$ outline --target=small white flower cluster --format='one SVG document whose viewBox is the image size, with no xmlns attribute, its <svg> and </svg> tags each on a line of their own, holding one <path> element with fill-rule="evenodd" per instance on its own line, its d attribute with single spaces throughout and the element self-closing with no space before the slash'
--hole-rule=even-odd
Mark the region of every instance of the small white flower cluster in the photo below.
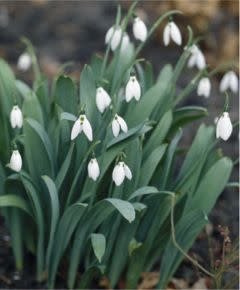
<svg viewBox="0 0 240 290">
<path fill-rule="evenodd" d="M 122 31 L 122 30 L 121 26 L 112 26 L 107 32 L 105 38 L 105 43 L 108 44 L 110 43 L 111 51 L 115 51 L 119 46 L 121 42 L 121 48 L 120 46 L 121 51 L 125 51 L 128 47 L 130 43 L 130 39 L 127 33 Z M 134 20 L 133 25 L 133 34 L 136 39 L 142 42 L 146 41 L 148 33 L 147 28 L 144 22 L 138 17 L 137 16 Z"/>
</svg>

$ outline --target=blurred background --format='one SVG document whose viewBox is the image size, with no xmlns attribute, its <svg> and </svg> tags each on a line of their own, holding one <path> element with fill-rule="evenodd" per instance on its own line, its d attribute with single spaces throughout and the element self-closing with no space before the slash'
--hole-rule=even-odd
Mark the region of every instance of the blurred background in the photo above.
<svg viewBox="0 0 240 290">
<path fill-rule="evenodd" d="M 92 54 L 96 52 L 103 54 L 105 47 L 104 40 L 106 31 L 114 23 L 117 5 L 121 3 L 125 11 L 131 5 L 131 1 L 61 1 L 34 0 L 30 1 L 0 1 L 0 56 L 10 63 L 18 78 L 30 82 L 32 78 L 31 70 L 25 73 L 18 71 L 16 65 L 19 55 L 24 51 L 24 47 L 19 38 L 24 36 L 30 39 L 36 49 L 42 70 L 51 80 L 64 62 L 73 61 L 73 65 L 68 68 L 67 73 L 78 80 L 82 66 L 89 62 Z M 174 20 L 183 32 L 184 44 L 187 40 L 187 24 L 192 27 L 195 35 L 204 36 L 199 45 L 204 52 L 208 64 L 213 68 L 219 64 L 233 60 L 236 65 L 235 70 L 238 74 L 239 54 L 239 0 L 173 0 L 151 1 L 147 0 L 139 2 L 137 14 L 146 22 L 148 27 L 162 14 L 171 9 L 177 9 L 182 11 L 183 15 L 175 17 Z M 231 239 L 235 240 L 238 236 L 238 218 L 239 214 L 238 207 L 238 191 L 234 189 L 228 189 L 222 195 L 210 217 L 211 235 L 214 241 L 216 250 L 220 253 L 221 243 L 218 227 L 219 225 L 229 227 Z M 152 62 L 156 75 L 166 62 L 175 65 L 181 53 L 183 48 L 172 44 L 167 48 L 163 46 L 162 36 L 164 24 L 159 27 L 152 39 L 148 42 L 141 56 Z M 219 81 L 224 73 L 220 72 L 212 81 L 213 88 L 209 99 L 200 97 L 194 92 L 184 104 L 191 104 L 208 107 L 209 115 L 204 122 L 213 123 L 214 118 L 221 112 L 224 102 L 224 96 L 219 93 Z M 221 146 L 225 154 L 230 156 L 235 160 L 238 156 L 238 133 L 236 129 L 227 143 L 221 142 Z M 192 250 L 198 257 L 201 263 L 208 260 L 208 247 L 204 236 L 200 236 Z M 233 122 L 239 119 L 239 99 L 237 95 L 232 95 L 230 101 L 230 115 Z M 195 75 L 197 71 L 186 69 L 179 82 L 179 88 L 183 88 Z M 182 141 L 183 145 L 189 145 L 195 134 L 198 122 L 186 131 Z M 238 180 L 238 169 L 233 172 L 232 180 Z M 3 232 L 6 236 L 5 230 L 0 227 L 0 239 Z M 4 262 L 0 254 L 0 264 Z M 129 32 L 131 36 L 131 26 Z"/>
</svg>

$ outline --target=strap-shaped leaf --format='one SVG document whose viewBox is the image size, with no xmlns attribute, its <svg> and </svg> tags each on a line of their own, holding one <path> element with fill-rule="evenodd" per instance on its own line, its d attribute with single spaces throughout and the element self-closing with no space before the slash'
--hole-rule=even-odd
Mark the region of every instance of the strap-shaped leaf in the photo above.
<svg viewBox="0 0 240 290">
<path fill-rule="evenodd" d="M 21 209 L 26 212 L 26 213 L 32 217 L 32 213 L 28 203 L 24 199 L 17 195 L 12 194 L 8 194 L 6 195 L 0 196 L 0 207 L 16 207 Z"/>
<path fill-rule="evenodd" d="M 99 262 L 101 263 L 102 258 L 105 252 L 106 246 L 106 240 L 104 235 L 102 234 L 94 233 L 89 237 L 91 237 L 91 241 L 94 253 Z"/>
</svg>

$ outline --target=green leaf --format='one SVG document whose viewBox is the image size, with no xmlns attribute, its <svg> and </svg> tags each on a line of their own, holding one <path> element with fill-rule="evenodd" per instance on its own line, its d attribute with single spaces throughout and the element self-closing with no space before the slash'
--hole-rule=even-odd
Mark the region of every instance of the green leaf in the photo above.
<svg viewBox="0 0 240 290">
<path fill-rule="evenodd" d="M 172 111 L 170 110 L 167 112 L 166 112 L 158 123 L 155 128 L 153 128 L 152 132 L 149 138 L 146 138 L 146 144 L 145 144 L 143 149 L 144 151 L 144 158 L 150 154 L 155 148 L 162 144 L 169 130 L 172 123 Z"/>
<path fill-rule="evenodd" d="M 25 119 L 23 128 L 24 134 L 24 141 L 26 158 L 28 163 L 29 169 L 35 181 L 39 182 L 39 177 L 45 174 L 51 177 L 54 177 L 55 165 L 55 159 L 53 151 L 52 145 L 46 132 L 42 126 L 36 121 L 32 119 Z"/>
<path fill-rule="evenodd" d="M 94 252 L 95 255 L 99 262 L 101 263 L 102 258 L 105 252 L 106 246 L 106 240 L 104 235 L 102 234 L 98 234 L 95 233 L 91 234 L 91 241 Z"/>
<path fill-rule="evenodd" d="M 24 199 L 17 195 L 12 194 L 8 194 L 6 195 L 0 196 L 0 207 L 16 207 L 21 209 L 25 212 L 32 217 L 32 213 L 30 208 L 28 204 Z"/>
<path fill-rule="evenodd" d="M 121 214 L 125 219 L 129 221 L 130 224 L 135 218 L 135 212 L 134 208 L 131 203 L 119 199 L 111 198 L 107 198 L 106 201 L 110 202 Z"/>
<path fill-rule="evenodd" d="M 60 75 L 62 76 L 59 76 L 56 82 L 55 91 L 55 99 L 57 104 L 65 111 L 73 114 L 77 114 L 78 113 L 77 92 L 76 87 L 73 81 L 70 77 L 64 75 Z"/>
<path fill-rule="evenodd" d="M 187 213 L 178 221 L 175 227 L 176 235 L 176 239 L 178 243 L 184 251 L 188 251 L 191 246 L 199 233 L 203 227 L 207 222 L 203 213 L 199 210 L 195 210 Z M 175 246 L 172 242 L 171 237 L 165 247 L 165 248 L 161 263 L 160 269 L 161 277 L 158 284 L 157 289 L 165 289 L 169 281 L 175 272 L 182 260 L 183 256 Z"/>
<path fill-rule="evenodd" d="M 62 112 L 61 115 L 61 120 L 66 120 L 75 122 L 77 119 L 78 118 L 74 115 L 67 112 Z"/>
<path fill-rule="evenodd" d="M 57 230 L 54 239 L 54 246 L 52 249 L 49 267 L 49 276 L 48 285 L 51 290 L 54 286 L 58 266 L 62 256 L 63 256 L 64 252 L 69 244 L 71 238 L 76 228 L 86 209 L 87 204 L 77 203 L 72 205 L 64 211 L 64 213 L 57 227 Z"/>
<path fill-rule="evenodd" d="M 54 237 L 59 218 L 60 207 L 59 202 L 57 189 L 53 181 L 49 177 L 45 175 L 46 176 L 42 176 L 42 178 L 48 189 L 50 199 L 51 209 L 51 216 L 50 229 L 49 240 L 47 248 L 46 260 L 46 264 L 48 267 L 51 252 L 54 245 Z"/>
<path fill-rule="evenodd" d="M 130 195 L 129 200 L 131 200 L 137 197 L 141 197 L 141 196 L 150 194 L 154 193 L 158 193 L 159 191 L 156 187 L 150 186 L 145 186 L 143 187 L 142 187 L 137 190 Z"/>
<path fill-rule="evenodd" d="M 139 182 L 139 186 L 143 186 L 149 184 L 156 168 L 163 157 L 165 152 L 167 148 L 167 144 L 162 144 L 164 145 L 161 145 L 152 151 L 148 157 L 143 163 L 141 170 L 141 172 Z"/>
</svg>

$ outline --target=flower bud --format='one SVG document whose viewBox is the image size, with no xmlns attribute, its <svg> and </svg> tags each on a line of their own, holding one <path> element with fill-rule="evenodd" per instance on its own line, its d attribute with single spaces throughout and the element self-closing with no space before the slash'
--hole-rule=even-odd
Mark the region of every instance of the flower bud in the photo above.
<svg viewBox="0 0 240 290">
<path fill-rule="evenodd" d="M 170 42 L 170 37 L 177 45 L 181 45 L 182 43 L 182 38 L 181 33 L 177 25 L 172 21 L 170 21 L 166 26 L 164 29 L 163 36 L 163 41 L 165 46 L 168 46 Z"/>
<path fill-rule="evenodd" d="M 21 170 L 22 166 L 22 159 L 20 154 L 18 150 L 13 150 L 10 160 L 9 167 L 13 170 L 17 172 L 19 172 Z"/>
<path fill-rule="evenodd" d="M 98 163 L 96 158 L 92 158 L 88 164 L 88 174 L 89 178 L 91 178 L 95 181 L 96 181 L 100 174 L 100 171 Z"/>
<path fill-rule="evenodd" d="M 112 51 L 117 50 L 115 49 L 119 46 L 121 39 L 122 35 L 122 31 L 121 27 L 112 26 L 107 32 L 105 38 L 105 42 L 107 45 L 110 41 L 110 44 Z"/>
<path fill-rule="evenodd" d="M 230 119 L 229 114 L 228 112 L 223 112 L 222 116 L 219 117 L 217 121 L 216 130 L 216 137 L 219 138 L 224 139 L 222 140 L 227 141 L 230 137 L 233 129 L 232 124 Z"/>
<path fill-rule="evenodd" d="M 14 128 L 16 127 L 21 128 L 23 124 L 23 117 L 21 109 L 16 105 L 12 108 L 12 110 L 10 114 L 10 119 L 11 127 Z"/>
<path fill-rule="evenodd" d="M 238 91 L 238 78 L 235 72 L 233 71 L 228 71 L 223 77 L 220 83 L 220 91 L 223 92 L 228 90 L 228 89 L 232 90 L 233 93 L 237 93 Z"/>
<path fill-rule="evenodd" d="M 138 17 L 137 16 L 134 20 L 133 27 L 133 31 L 134 37 L 138 40 L 142 41 L 143 43 L 147 38 L 147 28 L 144 22 Z"/>
<path fill-rule="evenodd" d="M 98 89 L 97 87 L 96 94 L 96 104 L 98 109 L 102 114 L 106 108 L 111 104 L 111 99 L 107 92 L 101 87 L 99 87 Z"/>
<path fill-rule="evenodd" d="M 31 57 L 28 53 L 24 53 L 22 54 L 21 54 L 19 58 L 17 63 L 17 67 L 19 70 L 26 71 L 30 68 L 32 63 Z"/>
<path fill-rule="evenodd" d="M 203 96 L 207 98 L 209 97 L 211 89 L 211 84 L 209 78 L 205 77 L 203 78 L 199 81 L 199 82 L 198 86 L 197 91 L 198 96 Z"/>
</svg>

